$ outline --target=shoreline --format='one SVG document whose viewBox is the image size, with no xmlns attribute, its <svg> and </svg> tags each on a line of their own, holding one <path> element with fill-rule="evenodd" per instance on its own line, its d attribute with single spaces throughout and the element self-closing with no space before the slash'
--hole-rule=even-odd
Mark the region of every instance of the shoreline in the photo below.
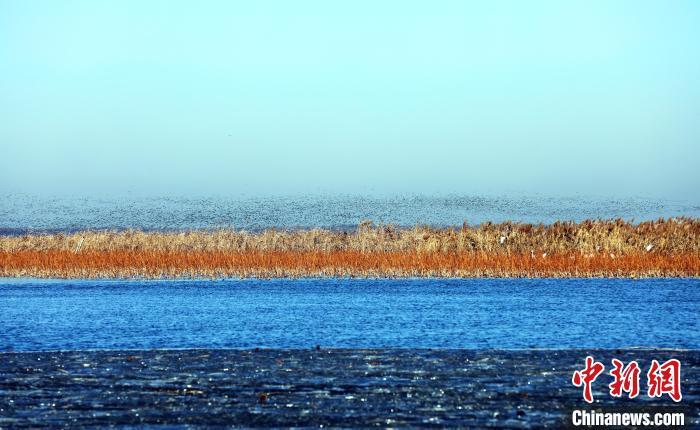
<svg viewBox="0 0 700 430">
<path fill-rule="evenodd" d="M 224 353 L 269 352 L 274 351 L 291 353 L 308 351 L 341 352 L 366 351 L 425 352 L 437 352 L 506 353 L 572 352 L 587 353 L 591 351 L 610 352 L 621 350 L 632 353 L 689 353 L 700 352 L 700 347 L 694 348 L 657 347 L 647 346 L 626 346 L 618 348 L 590 348 L 582 347 L 576 348 L 558 347 L 496 348 L 485 348 L 429 347 L 322 347 L 318 345 L 314 347 L 288 347 L 283 348 L 273 347 L 213 347 L 185 347 L 179 348 L 175 347 L 153 348 L 101 348 L 18 350 L 10 349 L 0 350 L 0 356 L 83 353 L 108 354 L 120 354 L 132 352 L 139 353 L 175 353 L 203 351 Z"/>
</svg>

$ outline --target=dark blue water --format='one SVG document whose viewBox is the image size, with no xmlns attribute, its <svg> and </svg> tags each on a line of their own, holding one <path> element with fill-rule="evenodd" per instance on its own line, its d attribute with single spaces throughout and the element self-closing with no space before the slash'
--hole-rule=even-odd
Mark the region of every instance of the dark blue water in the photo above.
<svg viewBox="0 0 700 430">
<path fill-rule="evenodd" d="M 700 203 L 693 201 L 652 200 L 639 198 L 614 199 L 583 197 L 569 198 L 485 196 L 405 196 L 383 197 L 357 196 L 303 196 L 269 197 L 153 198 L 131 196 L 120 198 L 53 198 L 14 194 L 0 194 L 0 233 L 20 233 L 30 230 L 68 231 L 82 229 L 109 229 L 113 228 L 166 229 L 231 228 L 253 230 L 268 228 L 342 228 L 355 227 L 363 220 L 406 226 L 425 224 L 437 226 L 461 226 L 466 219 L 471 225 L 487 221 L 498 222 L 509 220 L 538 223 L 549 223 L 559 220 L 581 220 L 589 218 L 620 218 L 639 221 L 676 216 L 700 216 Z"/>
<path fill-rule="evenodd" d="M 350 280 L 344 279 L 294 280 L 161 281 L 45 281 L 0 279 L 0 348 L 19 350 L 176 348 L 308 348 L 318 344 L 325 347 L 486 348 L 617 348 L 637 346 L 683 348 L 700 348 L 700 279 L 607 280 L 603 279 L 526 280 L 482 279 L 460 280 L 419 279 L 407 280 Z"/>
</svg>

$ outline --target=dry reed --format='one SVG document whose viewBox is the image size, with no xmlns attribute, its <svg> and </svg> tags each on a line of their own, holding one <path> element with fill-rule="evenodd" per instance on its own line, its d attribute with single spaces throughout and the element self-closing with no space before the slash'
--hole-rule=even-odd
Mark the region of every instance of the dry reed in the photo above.
<svg viewBox="0 0 700 430">
<path fill-rule="evenodd" d="M 374 226 L 366 221 L 351 232 L 314 229 L 285 231 L 269 230 L 258 233 L 230 230 L 174 232 L 114 231 L 83 231 L 70 234 L 34 234 L 0 237 L 0 276 L 60 277 L 65 278 L 124 277 L 291 277 L 314 276 L 404 277 L 409 276 L 466 277 L 591 277 L 700 276 L 700 220 L 687 218 L 676 218 L 635 224 L 619 220 L 597 220 L 578 223 L 558 222 L 547 226 L 517 223 L 485 224 L 454 229 L 436 229 L 425 226 L 398 228 L 388 225 Z"/>
</svg>

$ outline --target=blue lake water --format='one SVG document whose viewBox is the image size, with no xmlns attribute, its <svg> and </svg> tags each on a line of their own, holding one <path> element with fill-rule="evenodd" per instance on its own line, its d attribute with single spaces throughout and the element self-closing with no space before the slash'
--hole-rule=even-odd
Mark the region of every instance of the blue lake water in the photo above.
<svg viewBox="0 0 700 430">
<path fill-rule="evenodd" d="M 478 224 L 486 221 L 499 222 L 508 220 L 538 223 L 549 223 L 559 220 L 581 220 L 589 218 L 620 218 L 639 221 L 676 216 L 700 216 L 700 201 L 653 200 L 640 198 L 611 199 L 590 197 L 560 198 L 516 196 L 399 196 L 388 197 L 356 196 L 219 197 L 201 198 L 150 197 L 64 198 L 39 197 L 21 194 L 0 194 L 0 233 L 12 234 L 35 230 L 56 231 L 68 231 L 82 229 L 120 229 L 124 228 L 159 229 L 233 228 L 251 230 L 273 228 L 354 228 L 363 220 L 406 226 L 425 224 L 437 226 L 461 226 L 465 220 L 471 224 Z"/>
<path fill-rule="evenodd" d="M 318 344 L 324 347 L 483 348 L 620 348 L 637 346 L 700 349 L 700 279 L 468 279 L 464 280 L 448 279 L 361 280 L 341 279 L 182 281 L 51 281 L 0 279 L 0 350 L 48 350 L 171 348 L 309 348 Z"/>
</svg>

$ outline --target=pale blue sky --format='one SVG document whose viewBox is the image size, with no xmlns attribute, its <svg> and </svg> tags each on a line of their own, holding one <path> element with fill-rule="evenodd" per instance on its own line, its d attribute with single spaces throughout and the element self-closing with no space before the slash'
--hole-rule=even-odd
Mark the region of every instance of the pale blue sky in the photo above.
<svg viewBox="0 0 700 430">
<path fill-rule="evenodd" d="M 700 1 L 467 2 L 463 1 L 390 2 L 266 1 L 0 1 L 0 189 L 31 193 L 94 195 L 131 192 L 154 195 L 273 194 L 316 192 L 493 194 L 515 192 L 560 195 L 656 196 L 697 199 L 700 171 Z"/>
</svg>

